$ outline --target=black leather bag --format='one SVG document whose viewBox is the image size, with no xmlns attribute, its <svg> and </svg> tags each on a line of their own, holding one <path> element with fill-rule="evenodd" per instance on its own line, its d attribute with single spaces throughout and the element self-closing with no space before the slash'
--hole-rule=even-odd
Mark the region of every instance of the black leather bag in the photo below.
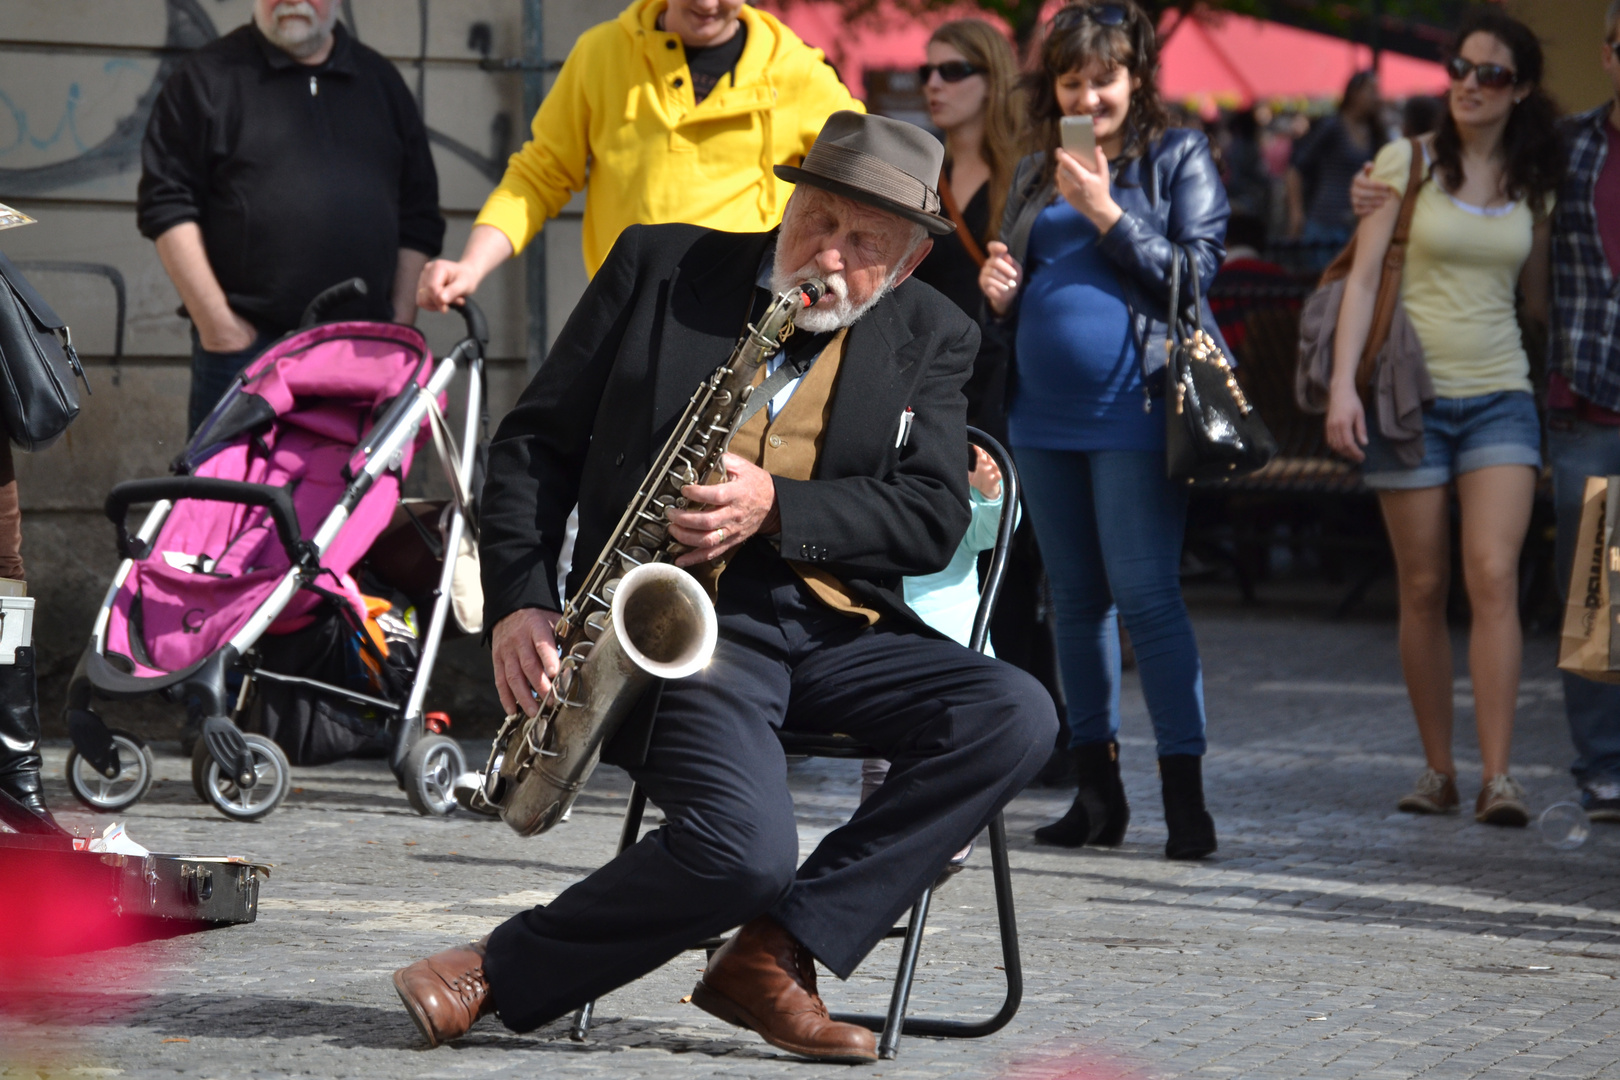
<svg viewBox="0 0 1620 1080">
<path fill-rule="evenodd" d="M 76 380 L 84 380 L 86 392 L 90 390 L 67 326 L 4 255 L 0 255 L 0 386 L 0 417 L 14 446 L 27 452 L 45 449 L 57 440 L 80 411 Z"/>
<path fill-rule="evenodd" d="M 1167 425 L 1167 471 L 1170 479 L 1191 482 L 1228 480 L 1262 469 L 1277 454 L 1277 442 L 1237 383 L 1233 367 L 1218 342 L 1205 331 L 1197 272 L 1190 253 L 1182 249 L 1172 265 L 1168 319 L 1169 347 L 1166 370 Z M 1185 261 L 1190 287 L 1189 303 L 1182 305 L 1182 266 Z"/>
</svg>

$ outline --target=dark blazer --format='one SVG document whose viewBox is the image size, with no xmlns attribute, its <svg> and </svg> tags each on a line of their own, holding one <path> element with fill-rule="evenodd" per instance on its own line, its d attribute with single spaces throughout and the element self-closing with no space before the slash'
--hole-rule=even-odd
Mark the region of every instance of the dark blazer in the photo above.
<svg viewBox="0 0 1620 1080">
<path fill-rule="evenodd" d="M 483 493 L 480 550 L 487 626 L 522 607 L 559 608 L 555 567 L 570 509 L 578 502 L 581 522 L 566 591 L 571 595 L 606 542 L 699 383 L 727 358 L 748 317 L 761 258 L 773 234 L 732 234 L 677 223 L 627 228 L 583 295 L 539 371 L 495 434 Z M 977 325 L 934 289 L 907 280 L 851 327 L 814 480 L 776 479 L 782 556 L 815 564 L 838 576 L 858 600 L 922 633 L 934 633 L 903 603 L 900 577 L 936 572 L 948 564 L 969 523 L 965 460 L 965 383 L 978 347 Z M 906 445 L 895 446 L 903 409 L 915 415 Z"/>
<path fill-rule="evenodd" d="M 1131 318 L 1132 329 L 1148 376 L 1164 368 L 1170 269 L 1178 244 L 1191 249 L 1205 294 L 1222 264 L 1229 203 L 1205 135 L 1188 129 L 1172 128 L 1150 144 L 1143 155 L 1112 167 L 1113 197 L 1125 215 L 1099 242 L 1099 249 L 1117 270 Z M 1016 168 L 1000 236 L 1021 265 L 1026 258 L 1030 233 L 1040 212 L 1058 197 L 1054 185 L 1039 185 L 1044 153 L 1026 156 Z M 1017 316 L 1017 303 L 1001 321 L 999 333 L 1010 343 Z M 1204 328 L 1220 342 L 1220 334 L 1206 299 L 1203 305 Z"/>
</svg>

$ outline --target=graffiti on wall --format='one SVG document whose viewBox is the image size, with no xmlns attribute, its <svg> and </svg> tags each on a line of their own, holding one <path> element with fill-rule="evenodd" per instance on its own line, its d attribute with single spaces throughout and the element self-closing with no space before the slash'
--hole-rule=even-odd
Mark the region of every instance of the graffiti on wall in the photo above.
<svg viewBox="0 0 1620 1080">
<path fill-rule="evenodd" d="M 219 30 L 200 0 L 165 0 L 166 25 L 163 46 L 149 51 L 159 60 L 151 76 L 134 94 L 128 113 L 116 118 L 109 132 L 91 142 L 81 130 L 85 90 L 79 81 L 71 82 L 56 114 L 43 120 L 19 105 L 0 87 L 0 163 L 10 151 L 55 151 L 55 161 L 23 167 L 0 167 L 0 195 L 16 198 L 39 197 L 64 188 L 89 183 L 138 169 L 141 140 L 157 95 L 176 64 L 191 51 L 219 38 Z M 488 154 L 430 126 L 427 135 L 432 143 L 466 163 L 492 182 L 498 181 L 505 165 L 514 128 L 512 116 L 500 111 L 492 119 Z M 413 62 L 415 92 L 419 107 L 425 106 L 430 0 L 417 0 L 419 51 Z M 100 69 L 107 82 L 136 79 L 152 66 L 120 56 L 107 60 Z M 487 24 L 472 24 L 467 47 L 488 54 L 490 36 Z M 351 0 L 342 0 L 342 17 L 356 38 L 360 38 Z M 2 131 L 8 118 L 12 131 Z"/>
</svg>

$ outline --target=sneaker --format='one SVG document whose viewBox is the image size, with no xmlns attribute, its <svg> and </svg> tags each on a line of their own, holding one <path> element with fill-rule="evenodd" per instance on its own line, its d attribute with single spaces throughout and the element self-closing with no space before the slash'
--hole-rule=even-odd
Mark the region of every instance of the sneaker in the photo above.
<svg viewBox="0 0 1620 1080">
<path fill-rule="evenodd" d="M 1398 810 L 1409 813 L 1434 814 L 1455 812 L 1461 803 L 1453 778 L 1432 768 L 1428 768 L 1418 779 L 1413 791 L 1399 800 Z"/>
<path fill-rule="evenodd" d="M 1529 822 L 1530 812 L 1525 800 L 1525 793 L 1520 784 L 1505 773 L 1486 781 L 1476 801 L 1475 818 L 1480 823 L 1524 828 Z"/>
<path fill-rule="evenodd" d="M 1583 785 L 1580 797 L 1580 803 L 1587 813 L 1590 820 L 1599 822 L 1620 823 L 1620 782 L 1601 782 Z"/>
</svg>

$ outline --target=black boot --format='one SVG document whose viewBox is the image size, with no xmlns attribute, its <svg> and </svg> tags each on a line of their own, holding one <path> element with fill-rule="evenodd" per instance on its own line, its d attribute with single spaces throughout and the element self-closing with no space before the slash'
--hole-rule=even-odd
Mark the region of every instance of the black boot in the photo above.
<svg viewBox="0 0 1620 1080">
<path fill-rule="evenodd" d="M 1129 809 L 1119 771 L 1117 742 L 1111 741 L 1086 744 L 1072 749 L 1078 772 L 1078 791 L 1071 809 L 1058 821 L 1036 830 L 1035 837 L 1038 842 L 1067 847 L 1090 845 L 1115 846 L 1122 842 L 1129 819 Z"/>
<path fill-rule="evenodd" d="M 1038 788 L 1057 789 L 1066 789 L 1075 787 L 1078 781 L 1078 771 L 1074 752 L 1067 747 L 1067 731 L 1060 729 L 1057 745 L 1049 758 L 1037 774 L 1031 785 Z"/>
<path fill-rule="evenodd" d="M 1217 849 L 1214 821 L 1205 807 L 1201 770 L 1201 755 L 1170 755 L 1158 758 L 1168 836 L 1165 851 L 1166 857 L 1175 860 L 1199 860 Z"/>
<path fill-rule="evenodd" d="M 41 758 L 39 750 L 40 728 L 37 701 L 35 654 L 33 647 L 16 648 L 14 664 L 0 666 L 0 788 L 37 816 L 50 823 L 55 824 L 43 800 L 40 776 Z"/>
</svg>

